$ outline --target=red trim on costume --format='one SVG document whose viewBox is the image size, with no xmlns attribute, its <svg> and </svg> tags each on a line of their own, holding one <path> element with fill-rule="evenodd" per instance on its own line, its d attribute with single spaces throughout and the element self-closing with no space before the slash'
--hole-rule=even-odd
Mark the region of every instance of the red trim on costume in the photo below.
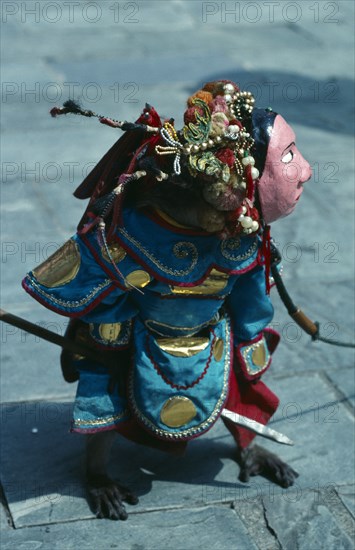
<svg viewBox="0 0 355 550">
<path fill-rule="evenodd" d="M 228 388 L 226 393 L 226 397 L 215 419 L 206 429 L 202 430 L 195 434 L 184 438 L 182 437 L 177 440 L 168 439 L 167 437 L 160 436 L 151 431 L 136 414 L 130 399 L 130 379 L 131 373 L 128 374 L 127 379 L 127 386 L 128 406 L 132 414 L 132 419 L 125 423 L 118 424 L 116 430 L 129 439 L 139 443 L 170 452 L 170 445 L 184 444 L 185 448 L 188 441 L 197 438 L 211 429 L 219 419 L 229 397 L 230 382 L 233 371 L 233 335 L 232 328 L 230 325 L 230 336 L 229 340 L 230 352 L 230 364 Z M 132 356 L 130 370 L 134 369 L 134 354 L 132 349 Z M 127 427 L 128 433 L 125 431 Z"/>
<path fill-rule="evenodd" d="M 145 261 L 142 257 L 135 253 L 129 245 L 116 234 L 112 242 L 119 243 L 129 256 L 135 260 L 137 264 L 145 268 L 152 277 L 159 281 L 181 287 L 193 287 L 202 283 L 209 275 L 214 268 L 230 275 L 238 275 L 246 273 L 255 267 L 259 262 L 258 256 L 250 265 L 242 269 L 231 270 L 214 263 L 209 266 L 207 270 L 202 276 L 201 278 L 196 281 L 189 283 L 179 283 L 172 279 L 165 277 L 153 270 L 152 266 L 145 262 Z"/>
<path fill-rule="evenodd" d="M 265 278 L 266 294 L 269 295 L 271 287 L 270 285 L 271 253 L 271 247 L 270 226 L 266 225 L 264 229 L 262 244 L 262 246 L 259 251 L 260 259 L 260 264 L 265 266 Z"/>
<path fill-rule="evenodd" d="M 98 304 L 109 294 L 116 288 L 114 284 L 111 285 L 96 298 L 85 308 L 77 312 L 68 312 L 64 310 L 58 308 L 54 306 L 51 302 L 47 302 L 45 298 L 38 295 L 35 290 L 26 283 L 26 278 L 24 278 L 21 284 L 25 291 L 28 293 L 40 303 L 44 306 L 53 311 L 67 317 L 75 318 L 80 317 L 89 312 Z"/>
<path fill-rule="evenodd" d="M 118 427 L 121 422 L 125 422 L 127 419 L 125 420 L 120 420 L 115 423 L 99 428 L 84 428 L 76 427 L 74 426 L 75 422 L 76 421 L 72 420 L 70 431 L 70 432 L 75 433 L 88 434 L 92 434 L 100 432 L 104 432 L 112 430 L 115 430 L 117 426 Z"/>
<path fill-rule="evenodd" d="M 266 425 L 271 417 L 277 409 L 279 402 L 277 397 L 264 383 L 259 380 L 252 383 L 239 380 L 238 381 L 234 370 L 232 368 L 230 380 L 230 390 L 228 398 L 225 404 L 225 408 Z M 246 428 L 241 427 L 226 418 L 222 417 L 224 423 L 234 438 L 240 448 L 246 448 L 257 435 Z"/>
<path fill-rule="evenodd" d="M 237 355 L 239 362 L 240 367 L 242 371 L 244 378 L 250 381 L 260 378 L 263 373 L 268 369 L 270 365 L 272 360 L 271 353 L 268 361 L 265 367 L 261 370 L 254 374 L 250 374 L 247 369 L 246 362 L 242 354 L 241 349 L 242 347 L 246 347 L 263 340 L 263 333 L 260 333 L 257 337 L 247 342 L 243 342 L 239 344 L 236 349 Z M 265 343 L 266 345 L 266 340 Z"/>
</svg>

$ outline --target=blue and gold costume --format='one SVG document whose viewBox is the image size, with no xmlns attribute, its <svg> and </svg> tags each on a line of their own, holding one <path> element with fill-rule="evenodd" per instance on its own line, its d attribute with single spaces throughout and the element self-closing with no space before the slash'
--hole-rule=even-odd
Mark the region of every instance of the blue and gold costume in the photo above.
<svg viewBox="0 0 355 550">
<path fill-rule="evenodd" d="M 217 419 L 224 407 L 265 424 L 276 409 L 278 400 L 259 379 L 268 366 L 279 336 L 266 328 L 273 316 L 273 308 L 265 289 L 265 273 L 261 261 L 259 237 L 234 237 L 222 239 L 217 235 L 180 226 L 161 213 L 124 208 L 123 218 L 109 247 L 109 254 L 95 231 L 76 235 L 40 266 L 27 275 L 23 283 L 25 289 L 42 304 L 60 314 L 81 320 L 92 346 L 115 353 L 117 370 L 124 369 L 122 350 L 129 350 L 131 356 L 126 388 L 118 382 L 112 392 L 108 390 L 111 374 L 106 367 L 78 357 L 75 362 L 80 376 L 74 412 L 73 430 L 86 433 L 114 429 L 137 441 L 162 440 L 172 445 L 196 437 L 210 428 Z M 228 427 L 241 446 L 246 446 L 255 435 L 226 421 Z"/>
</svg>

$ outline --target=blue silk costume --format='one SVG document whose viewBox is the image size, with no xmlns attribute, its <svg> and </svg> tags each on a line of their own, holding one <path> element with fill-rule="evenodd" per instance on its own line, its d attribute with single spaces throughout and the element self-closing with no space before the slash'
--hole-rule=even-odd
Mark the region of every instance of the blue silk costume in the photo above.
<svg viewBox="0 0 355 550">
<path fill-rule="evenodd" d="M 108 391 L 110 375 L 106 367 L 80 357 L 74 362 L 80 374 L 72 430 L 85 433 L 114 429 L 129 437 L 135 430 L 149 432 L 149 437 L 175 444 L 196 437 L 210 428 L 225 407 L 265 424 L 276 409 L 278 400 L 259 379 L 268 366 L 279 336 L 266 327 L 273 317 L 273 308 L 265 289 L 265 274 L 260 251 L 259 237 L 237 237 L 222 239 L 217 235 L 180 226 L 159 213 L 123 208 L 123 219 L 116 232 L 114 244 L 110 243 L 110 253 L 119 271 L 115 267 L 95 232 L 75 236 L 40 266 L 27 275 L 23 283 L 25 290 L 44 305 L 62 315 L 80 319 L 87 326 L 91 341 L 97 349 L 117 351 L 117 369 L 120 369 L 120 350 L 129 349 L 132 356 L 127 388 L 116 386 L 113 392 Z M 255 435 L 226 421 L 227 426 L 241 446 L 246 446 Z M 143 439 L 139 435 L 131 438 L 138 441 Z"/>
</svg>

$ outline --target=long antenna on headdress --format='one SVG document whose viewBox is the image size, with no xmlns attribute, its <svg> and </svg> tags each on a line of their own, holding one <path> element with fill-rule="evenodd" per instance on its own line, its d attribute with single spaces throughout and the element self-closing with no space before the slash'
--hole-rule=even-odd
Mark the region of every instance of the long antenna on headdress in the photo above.
<svg viewBox="0 0 355 550">
<path fill-rule="evenodd" d="M 53 107 L 50 111 L 51 116 L 54 118 L 60 115 L 67 114 L 75 114 L 91 118 L 92 117 L 98 118 L 100 123 L 116 128 L 120 128 L 124 131 L 138 130 L 142 130 L 153 133 L 158 133 L 159 128 L 154 127 L 140 123 L 135 123 L 124 121 L 120 121 L 94 112 L 90 110 L 82 109 L 79 103 L 71 99 L 65 101 L 62 107 Z"/>
</svg>

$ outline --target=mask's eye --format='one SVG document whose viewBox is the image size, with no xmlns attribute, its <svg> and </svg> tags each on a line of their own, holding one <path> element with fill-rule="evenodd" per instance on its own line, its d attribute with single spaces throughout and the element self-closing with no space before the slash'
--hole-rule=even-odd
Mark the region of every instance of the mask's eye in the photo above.
<svg viewBox="0 0 355 550">
<path fill-rule="evenodd" d="M 291 151 L 290 151 L 285 155 L 283 155 L 285 156 L 281 158 L 283 159 L 281 159 L 283 163 L 287 163 L 291 162 L 294 156 L 293 152 Z"/>
</svg>

